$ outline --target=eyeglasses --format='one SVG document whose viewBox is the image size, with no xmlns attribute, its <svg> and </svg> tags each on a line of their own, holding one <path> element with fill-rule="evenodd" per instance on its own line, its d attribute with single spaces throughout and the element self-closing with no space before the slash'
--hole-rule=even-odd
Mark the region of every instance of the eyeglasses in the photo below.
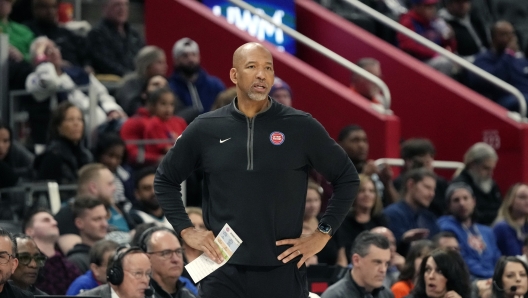
<svg viewBox="0 0 528 298">
<path fill-rule="evenodd" d="M 5 252 L 0 252 L 0 264 L 7 264 L 9 262 L 11 258 L 16 258 L 13 255 L 9 254 L 8 253 L 4 251 Z"/>
<path fill-rule="evenodd" d="M 22 254 L 17 254 L 16 256 L 20 263 L 26 266 L 30 264 L 32 260 L 35 260 L 36 265 L 39 267 L 43 267 L 44 266 L 47 259 L 48 258 L 44 255 L 40 254 L 34 255 L 32 256 L 31 254 L 27 253 L 20 253 Z"/>
<path fill-rule="evenodd" d="M 179 257 L 182 257 L 183 255 L 184 249 L 182 248 L 177 248 L 179 249 L 171 250 L 165 250 L 161 251 L 149 252 L 146 254 L 156 254 L 165 259 L 170 259 L 174 253 Z"/>
<path fill-rule="evenodd" d="M 131 274 L 136 280 L 140 280 L 143 277 L 147 277 L 145 278 L 150 279 L 152 274 L 152 272 L 150 271 L 142 272 L 144 271 L 134 271 L 124 270 L 127 272 Z"/>
</svg>

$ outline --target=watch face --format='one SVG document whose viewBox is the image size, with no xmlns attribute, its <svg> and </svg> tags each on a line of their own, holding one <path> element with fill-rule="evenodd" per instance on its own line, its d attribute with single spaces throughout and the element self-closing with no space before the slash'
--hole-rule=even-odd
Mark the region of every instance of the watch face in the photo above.
<svg viewBox="0 0 528 298">
<path fill-rule="evenodd" d="M 324 233 L 328 234 L 331 230 L 331 226 L 328 224 L 324 223 L 320 223 L 318 227 L 319 230 L 323 233 Z"/>
</svg>

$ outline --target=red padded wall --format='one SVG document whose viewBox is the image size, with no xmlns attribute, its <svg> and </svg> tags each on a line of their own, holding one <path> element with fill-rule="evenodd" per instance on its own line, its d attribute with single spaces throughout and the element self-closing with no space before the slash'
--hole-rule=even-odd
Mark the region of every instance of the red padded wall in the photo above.
<svg viewBox="0 0 528 298">
<path fill-rule="evenodd" d="M 301 61 L 288 53 L 280 52 L 273 48 L 269 47 L 274 57 L 275 73 L 289 83 L 293 91 L 293 107 L 309 112 L 324 125 L 331 136 L 335 138 L 342 127 L 348 124 L 356 123 L 365 127 L 370 138 L 371 148 L 371 157 L 375 158 L 387 156 L 394 157 L 398 155 L 398 142 L 400 138 L 400 128 L 399 119 L 394 116 L 382 115 L 372 110 L 366 100 L 354 94 L 346 87 L 324 74 L 317 69 Z M 175 41 L 184 37 L 189 37 L 195 40 L 200 46 L 202 65 L 210 74 L 220 77 L 228 87 L 233 85 L 229 80 L 229 71 L 231 67 L 232 55 L 237 47 L 247 42 L 256 40 L 244 32 L 227 23 L 225 19 L 214 16 L 209 9 L 196 1 L 182 0 L 166 0 L 164 1 L 145 1 L 145 12 L 146 34 L 148 44 L 157 45 L 165 50 L 170 63 L 171 50 Z"/>
<path fill-rule="evenodd" d="M 503 192 L 513 183 L 519 181 L 528 182 L 528 125 L 515 122 L 508 118 L 506 110 L 448 77 L 441 74 L 389 44 L 309 0 L 296 0 L 297 30 L 353 62 L 365 57 L 377 58 L 382 64 L 383 79 L 388 85 L 392 95 L 392 108 L 396 115 L 401 118 L 402 138 L 423 137 L 431 139 L 437 148 L 437 159 L 462 161 L 464 152 L 475 142 L 486 141 L 495 146 L 500 157 L 495 176 Z M 297 57 L 344 84 L 348 84 L 350 74 L 340 66 L 303 46 L 299 45 Z"/>
</svg>

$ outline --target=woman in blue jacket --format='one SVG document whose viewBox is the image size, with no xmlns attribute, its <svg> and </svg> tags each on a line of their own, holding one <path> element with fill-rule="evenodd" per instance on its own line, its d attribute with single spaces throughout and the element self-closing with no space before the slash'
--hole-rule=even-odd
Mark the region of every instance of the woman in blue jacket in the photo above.
<svg viewBox="0 0 528 298">
<path fill-rule="evenodd" d="M 497 240 L 498 247 L 503 255 L 510 256 L 522 255 L 523 243 L 528 232 L 528 185 L 523 183 L 517 183 L 510 188 L 500 207 L 493 231 Z"/>
</svg>

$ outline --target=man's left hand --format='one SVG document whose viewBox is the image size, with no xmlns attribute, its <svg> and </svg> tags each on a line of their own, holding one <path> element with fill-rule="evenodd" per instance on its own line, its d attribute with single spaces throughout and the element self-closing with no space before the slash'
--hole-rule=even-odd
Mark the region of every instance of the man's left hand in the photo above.
<svg viewBox="0 0 528 298">
<path fill-rule="evenodd" d="M 302 257 L 298 263 L 296 264 L 299 269 L 305 261 L 309 258 L 313 256 L 317 253 L 322 250 L 331 237 L 330 235 L 316 231 L 309 235 L 303 235 L 299 238 L 295 239 L 286 239 L 275 242 L 277 246 L 288 245 L 292 246 L 278 256 L 278 260 L 284 262 L 282 263 L 287 263 L 302 254 Z"/>
</svg>

